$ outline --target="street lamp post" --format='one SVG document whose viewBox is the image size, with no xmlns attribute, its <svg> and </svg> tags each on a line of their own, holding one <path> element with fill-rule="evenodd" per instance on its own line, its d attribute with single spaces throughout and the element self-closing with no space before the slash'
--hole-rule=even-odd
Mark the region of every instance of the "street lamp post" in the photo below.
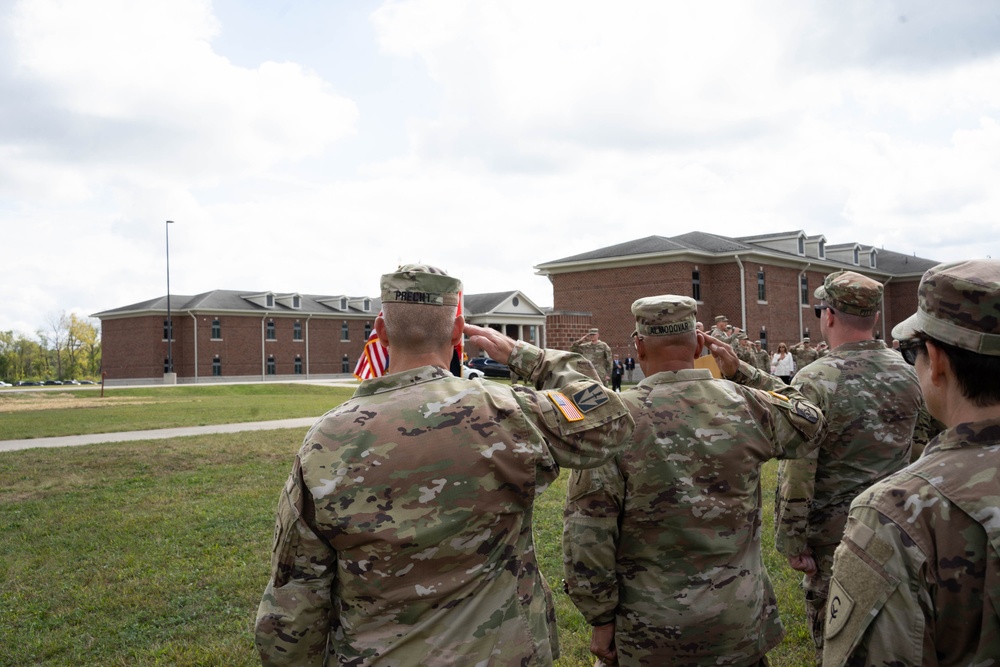
<svg viewBox="0 0 1000 667">
<path fill-rule="evenodd" d="M 169 241 L 169 225 L 174 223 L 168 219 L 165 224 L 166 236 L 166 265 L 167 287 L 167 334 L 168 350 L 167 369 L 165 375 L 165 382 L 172 384 L 176 382 L 176 377 L 174 374 L 172 355 L 172 342 L 173 332 L 171 306 L 170 287 Z"/>
</svg>

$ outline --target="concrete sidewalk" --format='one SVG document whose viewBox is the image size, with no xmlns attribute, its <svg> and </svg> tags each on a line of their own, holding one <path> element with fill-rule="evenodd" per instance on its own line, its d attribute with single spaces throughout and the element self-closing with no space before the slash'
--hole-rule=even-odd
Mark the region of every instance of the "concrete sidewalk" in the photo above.
<svg viewBox="0 0 1000 667">
<path fill-rule="evenodd" d="M 218 433 L 232 433 L 244 431 L 296 428 L 309 429 L 320 417 L 303 418 L 191 427 L 186 427 L 124 432 L 16 440 L 0 440 L 0 452 L 13 451 L 33 448 L 74 446 L 104 443 L 156 439 L 161 439 Z"/>
</svg>

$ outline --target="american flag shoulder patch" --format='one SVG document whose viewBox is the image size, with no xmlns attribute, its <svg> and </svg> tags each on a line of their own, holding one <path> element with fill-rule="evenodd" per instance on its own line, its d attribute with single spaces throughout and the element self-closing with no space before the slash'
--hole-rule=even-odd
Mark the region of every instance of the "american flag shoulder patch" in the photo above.
<svg viewBox="0 0 1000 667">
<path fill-rule="evenodd" d="M 547 393 L 550 399 L 562 413 L 566 420 L 571 422 L 583 420 L 584 416 L 573 402 L 566 396 L 559 392 L 552 391 Z"/>
</svg>

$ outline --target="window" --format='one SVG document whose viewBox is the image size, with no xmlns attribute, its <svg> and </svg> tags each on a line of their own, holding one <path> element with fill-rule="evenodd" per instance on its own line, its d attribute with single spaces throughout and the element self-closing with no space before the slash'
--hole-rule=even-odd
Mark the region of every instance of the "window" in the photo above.
<svg viewBox="0 0 1000 667">
<path fill-rule="evenodd" d="M 303 331 L 301 322 L 295 321 L 293 325 L 293 340 L 298 341 L 303 340 Z"/>
<path fill-rule="evenodd" d="M 221 359 L 217 356 L 213 359 L 212 366 L 212 375 L 216 377 L 222 376 L 222 368 Z"/>
<path fill-rule="evenodd" d="M 292 302 L 293 308 L 297 309 L 301 307 L 301 303 L 300 296 L 296 295 L 294 296 L 293 297 Z"/>
<path fill-rule="evenodd" d="M 270 308 L 274 307 L 274 296 L 270 294 L 268 294 L 265 299 L 266 307 Z"/>
<path fill-rule="evenodd" d="M 166 320 L 166 318 L 163 322 L 163 340 L 174 340 L 172 333 L 172 320 Z"/>
<path fill-rule="evenodd" d="M 364 340 L 367 341 L 371 334 L 372 328 L 372 322 L 366 322 L 364 329 Z"/>
<path fill-rule="evenodd" d="M 276 333 L 275 324 L 273 320 L 271 320 L 266 323 L 266 340 L 276 340 Z"/>
<path fill-rule="evenodd" d="M 825 259 L 825 240 L 820 240 L 818 244 L 818 257 L 821 259 Z"/>
<path fill-rule="evenodd" d="M 858 266 L 859 262 L 859 248 L 855 247 L 853 251 L 853 264 Z"/>
<path fill-rule="evenodd" d="M 296 355 L 294 362 L 294 373 L 298 375 L 303 374 L 303 366 L 301 356 Z"/>
<path fill-rule="evenodd" d="M 371 308 L 371 303 L 370 299 L 365 299 L 363 303 L 363 310 L 366 312 L 370 312 Z"/>
<path fill-rule="evenodd" d="M 520 302 L 517 296 L 514 296 L 512 300 L 512 304 L 514 307 L 518 307 Z"/>
<path fill-rule="evenodd" d="M 700 285 L 700 271 L 696 269 L 692 271 L 692 298 L 697 301 L 701 302 Z"/>
<path fill-rule="evenodd" d="M 275 360 L 273 356 L 269 356 L 266 363 L 266 375 L 276 375 L 276 364 Z"/>
<path fill-rule="evenodd" d="M 211 330 L 211 339 L 222 339 L 221 330 L 221 321 L 217 318 L 212 321 Z"/>
<path fill-rule="evenodd" d="M 347 310 L 348 306 L 348 299 L 345 297 L 341 297 L 340 302 L 340 310 Z"/>
<path fill-rule="evenodd" d="M 163 363 L 163 371 L 164 373 L 168 373 L 172 372 L 171 370 L 170 359 L 168 358 L 164 358 Z"/>
<path fill-rule="evenodd" d="M 762 268 L 757 272 L 758 300 L 761 301 L 766 301 L 766 295 L 765 274 Z"/>
<path fill-rule="evenodd" d="M 872 249 L 869 254 L 869 266 L 872 268 L 877 268 L 876 263 L 877 265 L 877 253 L 875 249 Z"/>
<path fill-rule="evenodd" d="M 341 341 L 349 341 L 349 324 L 345 320 L 342 324 L 341 337 Z"/>
<path fill-rule="evenodd" d="M 797 251 L 799 255 L 805 255 L 805 241 L 803 236 L 799 236 L 797 240 Z"/>
<path fill-rule="evenodd" d="M 803 274 L 800 279 L 800 305 L 805 306 L 809 306 L 809 299 L 808 280 L 807 276 Z"/>
<path fill-rule="evenodd" d="M 351 372 L 350 366 L 350 362 L 349 357 L 345 354 L 342 359 L 342 373 L 347 373 Z"/>
</svg>

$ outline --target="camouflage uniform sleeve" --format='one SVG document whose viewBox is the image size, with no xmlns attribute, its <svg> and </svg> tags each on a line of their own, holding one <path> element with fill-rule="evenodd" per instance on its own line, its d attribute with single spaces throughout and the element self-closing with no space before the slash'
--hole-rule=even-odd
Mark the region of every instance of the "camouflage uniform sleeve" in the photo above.
<svg viewBox="0 0 1000 667">
<path fill-rule="evenodd" d="M 271 562 L 271 577 L 258 608 L 255 627 L 255 642 L 264 666 L 323 666 L 326 657 L 328 635 L 331 630 L 331 591 L 336 575 L 336 552 L 320 539 L 309 523 L 312 513 L 311 497 L 302 480 L 300 458 L 296 457 L 293 469 L 279 499 Z"/>
<path fill-rule="evenodd" d="M 788 557 L 799 555 L 808 550 L 809 519 L 815 495 L 816 477 L 818 466 L 819 447 L 803 458 L 782 461 L 779 466 L 775 505 L 775 546 L 778 552 Z M 792 386 L 824 413 L 829 408 L 825 392 L 820 391 L 808 375 L 799 372 Z"/>
<path fill-rule="evenodd" d="M 932 651 L 926 656 L 930 662 L 924 660 L 924 649 L 933 649 L 926 636 L 933 623 L 933 604 L 927 591 L 920 582 L 924 581 L 926 556 L 900 526 L 873 508 L 855 503 L 850 512 L 845 535 L 835 554 L 826 619 L 823 664 L 828 667 L 937 664 Z"/>
<path fill-rule="evenodd" d="M 760 417 L 760 422 L 774 446 L 774 458 L 785 459 L 814 456 L 817 448 L 826 431 L 826 421 L 821 411 L 794 386 L 787 385 L 779 378 L 763 372 L 751 365 L 741 361 L 737 373 L 728 380 L 758 391 L 752 398 L 759 412 L 768 412 Z"/>
<path fill-rule="evenodd" d="M 564 517 L 563 545 L 564 559 L 564 589 L 590 625 L 606 624 L 614 620 L 618 602 L 619 587 L 616 570 L 616 557 L 619 534 L 619 520 L 624 500 L 624 484 L 617 462 L 613 461 L 593 470 L 573 471 L 569 479 Z"/>
<path fill-rule="evenodd" d="M 543 350 L 519 340 L 507 363 L 522 377 L 529 378 L 536 390 L 518 388 L 515 395 L 527 419 L 541 431 L 552 457 L 559 466 L 578 469 L 598 466 L 617 454 L 632 434 L 634 421 L 617 393 L 608 388 L 596 377 L 593 365 L 581 355 L 553 350 Z"/>
</svg>

